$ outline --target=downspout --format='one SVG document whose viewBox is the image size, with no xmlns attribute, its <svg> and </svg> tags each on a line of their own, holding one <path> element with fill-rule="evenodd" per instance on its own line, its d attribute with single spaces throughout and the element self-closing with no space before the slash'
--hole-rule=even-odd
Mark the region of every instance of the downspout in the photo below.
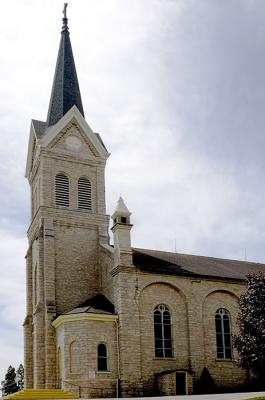
<svg viewBox="0 0 265 400">
<path fill-rule="evenodd" d="M 118 376 L 116 382 L 116 398 L 119 398 L 119 393 L 120 375 L 120 354 L 119 337 L 119 330 L 118 332 L 119 326 L 119 320 L 115 320 L 116 328 L 116 334 L 117 352 L 117 364 Z"/>
</svg>

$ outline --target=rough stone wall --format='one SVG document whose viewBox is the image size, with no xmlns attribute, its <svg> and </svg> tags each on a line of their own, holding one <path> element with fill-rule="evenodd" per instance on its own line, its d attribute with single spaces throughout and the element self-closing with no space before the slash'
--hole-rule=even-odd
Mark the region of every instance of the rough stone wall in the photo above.
<svg viewBox="0 0 265 400">
<path fill-rule="evenodd" d="M 49 153 L 43 149 L 40 167 L 41 174 L 40 203 L 41 206 L 55 207 L 55 176 L 60 173 L 65 173 L 69 179 L 69 190 L 70 204 L 69 209 L 74 210 L 78 210 L 78 178 L 85 177 L 89 179 L 91 183 L 92 199 L 92 213 L 105 214 L 105 202 L 104 173 L 105 163 L 99 160 L 97 161 L 91 161 L 81 162 L 77 159 L 72 157 L 66 158 L 56 158 L 55 154 L 52 158 Z"/>
<path fill-rule="evenodd" d="M 141 349 L 141 374 L 144 381 L 147 381 L 150 377 L 162 371 L 179 368 L 185 369 L 189 369 L 189 354 L 188 333 L 187 310 L 187 304 L 186 299 L 182 293 L 171 286 L 167 284 L 159 283 L 155 283 L 145 287 L 141 292 L 138 301 L 140 313 L 140 327 Z M 154 331 L 153 327 L 154 323 L 154 308 L 160 304 L 166 304 L 171 314 L 173 346 L 173 357 L 163 359 L 155 357 L 154 350 Z"/>
<path fill-rule="evenodd" d="M 242 385 L 247 381 L 247 374 L 236 366 L 232 360 L 216 360 L 216 342 L 214 317 L 218 308 L 225 308 L 231 313 L 232 327 L 232 333 L 235 333 L 236 320 L 238 308 L 237 299 L 244 290 L 244 286 L 238 282 L 208 279 L 195 279 L 172 276 L 144 273 L 132 268 L 120 268 L 117 272 L 115 282 L 117 289 L 117 298 L 116 303 L 120 318 L 119 322 L 120 326 L 121 388 L 124 396 L 129 396 L 139 392 L 140 384 L 144 394 L 150 394 L 154 388 L 154 374 L 164 371 L 178 369 L 188 370 L 194 381 L 195 385 L 199 380 L 204 367 L 207 368 L 217 388 Z M 171 311 L 172 321 L 174 354 L 174 358 L 156 358 L 154 354 L 154 341 L 153 310 L 157 304 L 166 304 Z"/>
<path fill-rule="evenodd" d="M 115 306 L 119 316 L 119 338 L 120 360 L 120 393 L 122 397 L 129 397 L 142 396 L 143 394 L 142 378 L 141 373 L 141 350 L 140 331 L 139 308 L 136 298 L 137 292 L 137 278 L 134 267 L 129 267 L 129 272 L 120 272 L 115 278 L 116 289 L 115 294 Z"/>
<path fill-rule="evenodd" d="M 57 346 L 61 348 L 62 356 L 62 387 L 84 397 L 116 397 L 116 389 L 118 374 L 117 335 L 116 321 L 78 320 L 80 321 L 65 322 L 57 328 Z M 97 358 L 97 346 L 101 343 L 107 344 L 108 353 L 108 372 L 103 372 L 98 371 Z M 75 343 L 75 347 L 79 349 L 79 357 L 73 356 L 73 343 Z"/>
<path fill-rule="evenodd" d="M 55 238 L 56 288 L 56 297 L 57 311 L 59 314 L 70 310 L 96 294 L 98 290 L 98 233 L 96 227 L 71 226 L 68 222 L 55 222 Z"/>
<path fill-rule="evenodd" d="M 156 376 L 156 387 L 160 396 L 169 396 L 173 394 L 171 393 L 176 393 L 176 373 L 179 371 L 175 371 L 171 373 L 167 373 Z M 186 394 L 190 396 L 193 392 L 192 382 L 192 378 L 190 374 L 185 371 L 180 371 L 186 374 Z"/>
<path fill-rule="evenodd" d="M 156 386 L 158 390 L 159 395 L 162 396 L 169 396 L 173 393 L 175 392 L 176 384 L 176 374 L 174 373 L 170 373 L 172 374 L 165 374 L 158 377 L 157 376 L 156 382 Z"/>
<path fill-rule="evenodd" d="M 27 274 L 28 302 L 27 317 L 25 321 L 25 363 L 27 387 L 44 388 L 52 388 L 56 386 L 56 372 L 58 361 L 56 351 L 55 333 L 51 323 L 56 313 L 62 313 L 78 305 L 99 291 L 99 257 L 98 252 L 99 242 L 108 243 L 108 218 L 105 214 L 105 190 L 104 173 L 106 160 L 100 157 L 81 131 L 75 124 L 75 134 L 80 138 L 82 145 L 80 149 L 72 150 L 67 149 L 63 130 L 47 148 L 37 146 L 29 179 L 31 187 L 32 203 L 32 222 L 28 232 L 29 242 L 29 249 L 33 248 L 33 257 L 28 261 Z M 69 176 L 70 190 L 70 205 L 68 209 L 55 206 L 55 174 L 65 172 Z M 79 177 L 86 177 L 91 181 L 92 191 L 92 212 L 78 209 L 78 181 Z"/>
<path fill-rule="evenodd" d="M 30 248 L 27 253 L 26 260 L 26 283 L 27 287 L 26 294 L 26 317 L 24 321 L 24 354 L 25 388 L 31 388 L 33 385 L 33 350 L 32 327 L 32 317 L 33 313 L 32 300 L 33 291 L 32 288 L 32 249 Z"/>
<path fill-rule="evenodd" d="M 114 251 L 112 247 L 108 245 L 101 245 L 99 249 L 99 263 L 100 267 L 99 271 L 100 277 L 100 287 L 99 289 L 102 294 L 103 292 L 105 296 L 115 305 L 115 287 L 113 278 L 111 274 L 111 271 L 113 267 L 114 255 Z"/>
<path fill-rule="evenodd" d="M 247 374 L 240 369 L 235 367 L 233 362 L 217 358 L 216 351 L 215 321 L 214 316 L 218 308 L 224 308 L 229 311 L 231 319 L 231 329 L 234 334 L 238 331 L 236 322 L 238 310 L 238 299 L 236 295 L 230 292 L 228 290 L 219 290 L 212 292 L 205 297 L 202 307 L 202 315 L 203 323 L 205 363 L 217 387 L 232 387 L 243 378 L 247 379 Z M 233 354 L 234 358 L 237 358 L 237 353 L 234 349 Z M 223 377 L 225 374 L 225 382 Z"/>
</svg>

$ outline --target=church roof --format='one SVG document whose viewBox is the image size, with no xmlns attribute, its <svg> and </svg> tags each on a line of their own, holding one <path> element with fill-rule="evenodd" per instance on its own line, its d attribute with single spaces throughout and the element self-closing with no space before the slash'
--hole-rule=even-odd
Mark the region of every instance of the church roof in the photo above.
<svg viewBox="0 0 265 400">
<path fill-rule="evenodd" d="M 258 263 L 244 261 L 224 259 L 209 257 L 168 252 L 135 248 L 133 250 L 133 264 L 135 265 L 141 270 L 145 272 L 193 277 L 221 278 L 237 280 L 244 280 L 248 274 L 255 273 L 261 271 L 265 272 L 265 265 Z"/>
<path fill-rule="evenodd" d="M 44 136 L 47 127 L 47 123 L 43 121 L 35 120 L 33 118 L 32 122 L 35 131 L 38 138 L 42 138 L 40 137 Z"/>
<path fill-rule="evenodd" d="M 89 299 L 72 310 L 68 311 L 65 315 L 74 314 L 86 313 L 99 314 L 114 314 L 115 310 L 113 305 L 105 296 L 101 294 L 97 294 L 97 295 Z"/>
<path fill-rule="evenodd" d="M 63 23 L 56 67 L 48 112 L 47 121 L 48 126 L 54 125 L 57 122 L 75 105 L 84 117 L 84 114 L 81 97 L 75 65 L 71 44 L 67 22 L 67 17 L 63 18 Z"/>
</svg>

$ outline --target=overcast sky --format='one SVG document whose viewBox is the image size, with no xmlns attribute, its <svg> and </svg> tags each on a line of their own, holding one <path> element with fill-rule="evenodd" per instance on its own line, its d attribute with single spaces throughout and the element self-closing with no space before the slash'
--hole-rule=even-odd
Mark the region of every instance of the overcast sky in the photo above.
<svg viewBox="0 0 265 400">
<path fill-rule="evenodd" d="M 264 185 L 265 155 L 265 0 L 73 0 L 68 7 L 69 25 L 86 120 L 94 131 L 100 133 L 111 155 L 107 164 L 106 177 L 107 211 L 111 214 L 120 193 L 131 211 L 133 225 L 132 246 L 203 255 L 265 262 L 265 224 Z M 29 223 L 30 198 L 28 184 L 24 177 L 27 146 L 31 118 L 45 120 L 47 113 L 60 36 L 63 2 L 58 0 L 0 0 L 1 10 L 0 41 L 0 159 L 0 222 L 1 283 L 0 288 L 0 381 L 10 363 L 17 367 L 23 359 L 22 323 L 25 315 L 25 255 L 27 246 L 26 233 Z"/>
</svg>

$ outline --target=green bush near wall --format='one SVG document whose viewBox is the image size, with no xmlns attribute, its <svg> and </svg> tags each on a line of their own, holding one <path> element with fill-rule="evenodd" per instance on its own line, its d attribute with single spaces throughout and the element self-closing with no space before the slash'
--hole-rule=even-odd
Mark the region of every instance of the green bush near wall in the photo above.
<svg viewBox="0 0 265 400">
<path fill-rule="evenodd" d="M 265 400 L 265 397 L 263 396 L 259 397 L 261 396 L 253 398 L 247 398 L 244 400 Z"/>
</svg>

